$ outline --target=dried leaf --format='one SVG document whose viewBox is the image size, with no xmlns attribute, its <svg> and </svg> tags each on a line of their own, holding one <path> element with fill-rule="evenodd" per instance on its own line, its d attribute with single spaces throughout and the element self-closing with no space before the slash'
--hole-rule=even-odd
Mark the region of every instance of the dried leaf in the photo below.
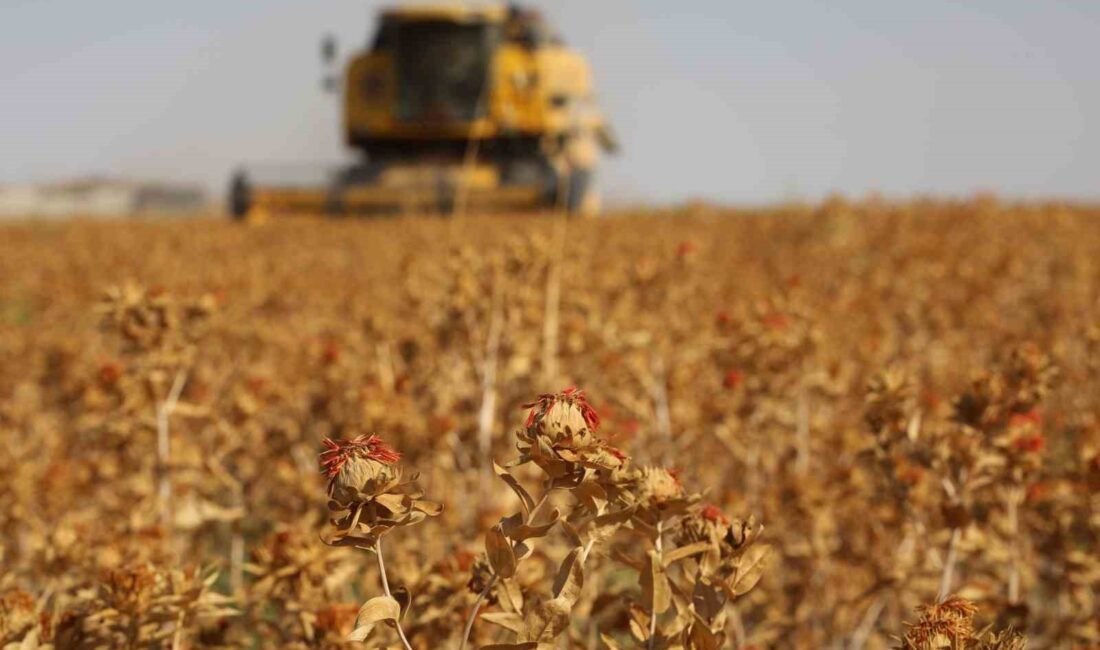
<svg viewBox="0 0 1100 650">
<path fill-rule="evenodd" d="M 696 613 L 689 629 L 687 642 L 689 650 L 718 650 L 722 647 L 723 635 L 714 633 L 703 619 L 701 618 Z"/>
<path fill-rule="evenodd" d="M 572 546 L 583 546 L 584 544 L 576 527 L 567 520 L 562 520 L 561 525 L 562 529 Z"/>
<path fill-rule="evenodd" d="M 519 614 L 511 612 L 490 612 L 481 614 L 479 618 L 509 630 L 517 634 L 521 634 L 524 629 L 524 624 L 523 619 Z"/>
<path fill-rule="evenodd" d="M 680 547 L 662 555 L 662 560 L 666 568 L 674 563 L 683 559 L 708 551 L 713 546 L 708 542 L 702 541 Z"/>
<path fill-rule="evenodd" d="M 354 630 L 346 639 L 354 641 L 364 641 L 377 623 L 386 620 L 398 620 L 400 613 L 400 604 L 394 599 L 387 596 L 380 596 L 368 600 L 360 609 L 356 621 Z"/>
<path fill-rule="evenodd" d="M 772 548 L 769 544 L 752 545 L 739 559 L 736 571 L 727 584 L 728 591 L 732 597 L 740 596 L 751 590 L 758 582 L 762 576 L 770 556 Z"/>
<path fill-rule="evenodd" d="M 534 501 L 528 492 L 508 470 L 502 467 L 494 461 L 493 464 L 493 471 L 499 477 L 514 491 L 521 501 L 525 513 L 529 514 L 534 507 Z"/>
<path fill-rule="evenodd" d="M 500 605 L 504 610 L 522 614 L 524 602 L 524 598 L 521 587 L 515 579 L 502 579 L 497 581 L 496 587 L 495 587 Z"/>
<path fill-rule="evenodd" d="M 485 541 L 487 555 L 491 566 L 496 574 L 503 578 L 511 578 L 515 573 L 517 561 L 512 545 L 502 531 L 500 524 L 487 531 Z"/>
<path fill-rule="evenodd" d="M 579 597 L 584 581 L 583 567 L 578 559 L 583 550 L 581 547 L 575 547 L 566 557 L 563 561 L 556 576 L 553 588 L 554 597 L 568 603 L 571 607 Z"/>
<path fill-rule="evenodd" d="M 649 551 L 648 556 L 649 560 L 640 575 L 640 584 L 642 589 L 643 603 L 647 611 L 660 614 L 666 611 L 671 603 L 671 594 L 664 566 L 655 551 Z"/>
<path fill-rule="evenodd" d="M 557 599 L 551 599 L 531 609 L 525 619 L 525 628 L 520 641 L 551 642 L 569 626 L 571 608 L 563 606 L 562 602 Z"/>
<path fill-rule="evenodd" d="M 533 521 L 529 523 L 523 523 L 521 515 L 517 514 L 502 520 L 501 525 L 504 534 L 509 538 L 515 541 L 521 541 L 532 538 L 539 538 L 544 536 L 560 521 L 560 512 L 555 509 L 545 515 L 540 515 L 537 521 Z"/>
<path fill-rule="evenodd" d="M 714 585 L 706 577 L 700 577 L 695 583 L 692 595 L 693 608 L 699 615 L 708 620 L 712 619 L 722 612 L 727 601 L 724 590 Z"/>
</svg>

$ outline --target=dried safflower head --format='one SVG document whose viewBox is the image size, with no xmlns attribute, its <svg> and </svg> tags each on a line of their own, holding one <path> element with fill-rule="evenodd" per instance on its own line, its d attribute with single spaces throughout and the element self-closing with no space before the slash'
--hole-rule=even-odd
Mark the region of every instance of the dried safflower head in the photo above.
<svg viewBox="0 0 1100 650">
<path fill-rule="evenodd" d="M 400 479 L 401 471 L 395 464 L 400 458 L 400 454 L 375 435 L 364 434 L 350 440 L 333 441 L 327 438 L 322 442 L 327 449 L 320 454 L 322 469 L 329 479 L 329 495 L 341 504 L 359 501 L 382 494 Z"/>
<path fill-rule="evenodd" d="M 653 526 L 671 516 L 686 513 L 689 507 L 699 502 L 702 495 L 686 491 L 678 475 L 677 470 L 649 466 L 641 468 L 627 467 L 609 474 L 609 481 L 614 484 L 615 491 L 623 495 L 625 500 L 634 511 L 634 518 L 648 526 Z"/>
<path fill-rule="evenodd" d="M 530 430 L 535 430 L 555 441 L 584 432 L 594 433 L 599 427 L 600 419 L 594 408 L 588 402 L 583 391 L 570 386 L 559 393 L 540 395 L 536 401 L 523 406 L 530 409 L 525 425 Z"/>
<path fill-rule="evenodd" d="M 718 507 L 712 504 L 707 504 L 696 511 L 692 511 L 680 521 L 676 539 L 681 546 L 705 541 L 712 546 L 713 556 L 710 563 L 710 570 L 716 569 L 721 562 L 732 559 L 737 553 L 756 540 L 763 530 L 763 526 L 757 524 L 754 517 L 750 516 L 747 520 L 727 518 Z"/>
<path fill-rule="evenodd" d="M 619 450 L 612 447 L 595 435 L 600 423 L 600 419 L 594 408 L 588 403 L 583 391 L 570 387 L 559 393 L 541 395 L 536 401 L 524 406 L 530 409 L 523 428 L 517 432 L 520 450 L 523 454 L 524 462 L 533 461 L 552 476 L 557 477 L 575 474 L 581 468 L 604 470 L 614 470 L 622 467 L 628 458 Z"/>
<path fill-rule="evenodd" d="M 908 625 L 908 629 L 902 641 L 901 650 L 931 650 L 955 648 L 986 648 L 1002 650 L 1023 650 L 1026 646 L 1026 640 L 1011 630 L 995 633 L 987 630 L 979 632 L 975 630 L 974 619 L 978 607 L 969 601 L 953 595 L 941 603 L 917 608 L 921 618 L 917 623 Z"/>
<path fill-rule="evenodd" d="M 653 467 L 646 467 L 641 470 L 638 495 L 643 502 L 651 504 L 658 505 L 680 499 L 684 496 L 684 489 L 675 472 L 669 469 Z"/>
<path fill-rule="evenodd" d="M 320 455 L 322 470 L 329 479 L 329 508 L 333 515 L 330 520 L 336 531 L 326 542 L 331 545 L 349 545 L 369 548 L 383 535 L 395 528 L 412 525 L 441 513 L 443 508 L 441 504 L 423 499 L 423 491 L 415 484 L 419 474 L 413 473 L 406 478 L 396 464 L 402 455 L 374 435 L 361 435 L 349 440 L 334 441 L 326 438 L 324 442 L 325 449 Z"/>
</svg>

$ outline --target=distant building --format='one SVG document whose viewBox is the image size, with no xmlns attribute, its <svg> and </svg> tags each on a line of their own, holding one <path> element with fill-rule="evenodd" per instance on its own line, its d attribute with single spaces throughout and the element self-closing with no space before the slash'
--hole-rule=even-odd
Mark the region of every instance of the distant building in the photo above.
<svg viewBox="0 0 1100 650">
<path fill-rule="evenodd" d="M 210 207 L 204 191 L 198 187 L 166 183 L 144 182 L 99 178 L 89 178 L 57 183 L 0 185 L 0 218 L 42 218 L 93 217 L 98 218 L 144 216 L 179 216 L 200 212 Z"/>
</svg>

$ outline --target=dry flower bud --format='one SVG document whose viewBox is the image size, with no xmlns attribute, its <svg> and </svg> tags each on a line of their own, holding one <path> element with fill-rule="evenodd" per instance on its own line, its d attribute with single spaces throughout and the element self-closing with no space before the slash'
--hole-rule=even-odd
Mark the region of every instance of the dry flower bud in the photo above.
<svg viewBox="0 0 1100 650">
<path fill-rule="evenodd" d="M 525 425 L 529 429 L 534 429 L 556 442 L 564 438 L 581 435 L 585 432 L 593 433 L 598 429 L 600 421 L 596 412 L 587 401 L 583 391 L 570 387 L 557 394 L 545 394 L 540 396 L 536 402 L 524 406 L 530 409 Z"/>
<path fill-rule="evenodd" d="M 672 471 L 664 468 L 647 467 L 642 469 L 641 479 L 639 485 L 639 496 L 642 501 L 657 505 L 684 497 L 684 492 L 682 484 Z"/>
<path fill-rule="evenodd" d="M 329 479 L 329 492 L 331 497 L 343 505 L 381 494 L 400 479 L 401 473 L 395 464 L 401 456 L 375 435 L 361 435 L 351 440 L 332 441 L 326 438 L 323 443 L 327 448 L 321 455 L 322 467 Z"/>
</svg>

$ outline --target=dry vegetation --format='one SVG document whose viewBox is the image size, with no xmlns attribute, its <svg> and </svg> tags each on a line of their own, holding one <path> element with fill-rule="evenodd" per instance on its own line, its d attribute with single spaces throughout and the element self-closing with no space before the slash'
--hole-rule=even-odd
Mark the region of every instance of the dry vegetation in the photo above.
<svg viewBox="0 0 1100 650">
<path fill-rule="evenodd" d="M 223 222 L 20 224 L 0 232 L 0 648 L 378 647 L 447 648 L 517 648 L 1021 648 L 1081 648 L 1100 642 L 1100 210 L 1060 206 L 1012 206 L 977 200 L 890 205 L 873 201 L 735 214 L 706 211 L 576 222 L 530 219 L 275 223 L 252 229 Z"/>
</svg>

